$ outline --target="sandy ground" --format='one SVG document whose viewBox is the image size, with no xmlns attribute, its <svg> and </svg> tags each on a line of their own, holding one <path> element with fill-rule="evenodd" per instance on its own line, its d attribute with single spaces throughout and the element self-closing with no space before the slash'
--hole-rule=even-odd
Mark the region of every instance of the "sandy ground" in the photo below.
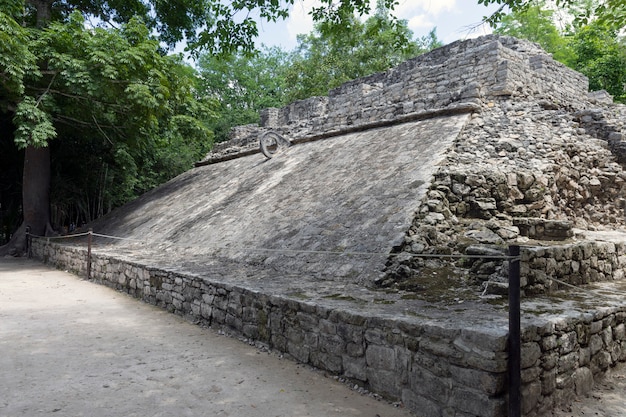
<svg viewBox="0 0 626 417">
<path fill-rule="evenodd" d="M 309 368 L 192 324 L 178 317 L 109 289 L 25 259 L 0 258 L 0 417 L 35 416 L 39 415 L 104 417 L 125 416 L 206 416 L 269 417 L 330 416 L 407 417 L 411 415 L 404 409 L 360 393 L 337 381 Z"/>
<path fill-rule="evenodd" d="M 626 368 L 625 364 L 621 364 L 610 371 L 604 379 L 595 383 L 593 392 L 587 397 L 574 400 L 572 403 L 558 409 L 551 415 L 554 417 L 578 417 L 582 416 L 601 417 L 622 417 L 626 416 Z"/>
<path fill-rule="evenodd" d="M 264 417 L 337 416 L 408 417 L 413 415 L 402 408 L 360 393 L 319 372 L 192 324 L 183 319 L 109 289 L 25 259 L 0 258 L 0 417 L 35 416 L 41 415 L 106 417 L 125 416 L 211 416 Z M 596 390 L 588 397 L 579 399 L 553 413 L 553 417 L 611 417 L 626 416 L 626 366 L 621 365 L 596 384 Z"/>
</svg>

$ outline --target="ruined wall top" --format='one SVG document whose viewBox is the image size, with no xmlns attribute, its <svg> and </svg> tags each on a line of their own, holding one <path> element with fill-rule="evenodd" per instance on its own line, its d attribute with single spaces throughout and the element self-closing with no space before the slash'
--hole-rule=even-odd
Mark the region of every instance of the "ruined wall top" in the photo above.
<svg viewBox="0 0 626 417">
<path fill-rule="evenodd" d="M 258 147 L 258 136 L 264 131 L 270 129 L 278 131 L 291 139 L 298 139 L 328 134 L 348 128 L 353 129 L 383 122 L 401 121 L 423 113 L 458 107 L 467 111 L 497 97 L 532 97 L 555 107 L 579 107 L 588 100 L 588 79 L 583 75 L 568 68 L 554 59 L 535 43 L 506 36 L 489 35 L 483 37 L 455 42 L 405 62 L 392 69 L 348 82 L 330 91 L 328 96 L 310 98 L 292 103 L 282 108 L 273 108 L 262 110 L 260 127 L 233 130 L 231 134 L 233 141 L 216 145 L 213 157 L 219 159 L 225 152 L 230 155 L 243 152 L 247 148 Z"/>
</svg>

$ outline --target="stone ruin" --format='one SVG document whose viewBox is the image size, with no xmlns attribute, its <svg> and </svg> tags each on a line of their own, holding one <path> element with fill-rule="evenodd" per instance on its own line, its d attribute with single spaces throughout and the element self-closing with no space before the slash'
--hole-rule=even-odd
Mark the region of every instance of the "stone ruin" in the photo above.
<svg viewBox="0 0 626 417">
<path fill-rule="evenodd" d="M 250 125 L 234 128 L 229 142 L 219 144 L 198 166 L 218 162 L 231 155 L 258 151 L 258 137 L 267 131 L 277 131 L 296 142 L 322 139 L 345 133 L 410 120 L 466 111 L 473 113 L 437 171 L 404 242 L 393 250 L 402 254 L 391 259 L 385 276 L 377 279 L 380 286 L 403 286 L 414 277 L 418 280 L 426 261 L 412 254 L 445 254 L 492 255 L 497 252 L 505 254 L 507 244 L 537 245 L 542 249 L 525 251 L 524 290 L 529 295 L 542 293 L 558 287 L 556 279 L 575 284 L 624 278 L 622 265 L 600 245 L 584 243 L 605 231 L 624 230 L 626 222 L 626 151 L 624 106 L 615 104 L 606 92 L 588 92 L 587 78 L 555 61 L 535 44 L 515 39 L 485 37 L 475 41 L 458 42 L 406 62 L 389 71 L 349 82 L 330 92 L 329 96 L 302 100 L 280 109 L 266 109 L 261 115 L 261 126 Z M 481 283 L 486 291 L 506 292 L 506 266 L 492 261 L 476 261 L 468 265 L 472 278 Z M 574 264 L 556 269 L 546 252 L 545 246 L 553 248 L 563 246 Z"/>
<path fill-rule="evenodd" d="M 626 106 L 613 103 L 606 92 L 588 92 L 588 79 L 557 62 L 533 43 L 508 37 L 489 36 L 453 43 L 404 63 L 388 71 L 346 83 L 323 97 L 316 97 L 261 112 L 261 125 L 234 128 L 230 142 L 219 144 L 197 167 L 93 224 L 96 232 L 144 240 L 152 244 L 102 241 L 95 249 L 90 278 L 199 322 L 224 329 L 397 401 L 421 416 L 506 416 L 508 323 L 503 298 L 508 292 L 508 262 L 491 258 L 506 255 L 508 245 L 521 245 L 522 327 L 522 411 L 525 416 L 540 416 L 577 395 L 589 394 L 594 381 L 617 363 L 626 361 L 626 140 Z M 83 247 L 35 241 L 35 256 L 84 274 Z M 259 153 L 259 139 L 269 131 L 287 138 L 292 144 L 268 160 Z"/>
</svg>

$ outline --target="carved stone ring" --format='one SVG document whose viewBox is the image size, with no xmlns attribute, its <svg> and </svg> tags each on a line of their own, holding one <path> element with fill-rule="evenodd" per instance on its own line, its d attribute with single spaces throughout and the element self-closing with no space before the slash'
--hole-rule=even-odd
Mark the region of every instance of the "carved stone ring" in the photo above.
<svg viewBox="0 0 626 417">
<path fill-rule="evenodd" d="M 274 154 L 290 146 L 291 146 L 291 142 L 287 139 L 281 135 L 273 131 L 268 131 L 261 136 L 260 141 L 260 150 L 268 159 L 272 158 Z"/>
</svg>

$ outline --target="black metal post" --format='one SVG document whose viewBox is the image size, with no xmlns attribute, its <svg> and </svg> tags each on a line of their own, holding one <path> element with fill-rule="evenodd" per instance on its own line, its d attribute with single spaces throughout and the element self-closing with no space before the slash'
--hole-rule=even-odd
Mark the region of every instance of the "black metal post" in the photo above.
<svg viewBox="0 0 626 417">
<path fill-rule="evenodd" d="M 509 357 L 508 367 L 509 375 L 509 399 L 508 403 L 509 417 L 521 417 L 521 332 L 520 309 L 520 262 L 519 258 L 520 252 L 520 247 L 512 244 L 509 248 L 509 256 L 516 257 L 509 262 L 509 341 L 508 339 Z"/>
<path fill-rule="evenodd" d="M 93 229 L 89 227 L 88 232 L 88 244 L 87 265 L 87 280 L 89 280 L 91 275 L 91 259 L 92 239 Z"/>
</svg>

